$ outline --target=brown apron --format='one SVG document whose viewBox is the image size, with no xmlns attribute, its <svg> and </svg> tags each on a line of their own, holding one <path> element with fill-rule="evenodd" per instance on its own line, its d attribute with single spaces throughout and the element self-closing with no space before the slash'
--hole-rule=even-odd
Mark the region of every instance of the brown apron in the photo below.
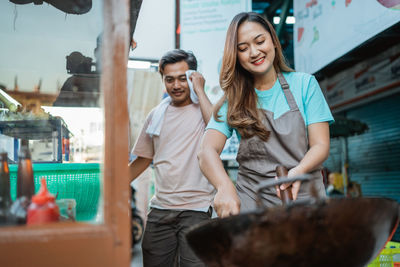
<svg viewBox="0 0 400 267">
<path fill-rule="evenodd" d="M 264 110 L 265 116 L 263 123 L 270 132 L 269 138 L 267 142 L 262 141 L 257 135 L 250 138 L 241 139 L 238 151 L 237 158 L 239 165 L 236 187 L 241 203 L 241 212 L 252 210 L 256 209 L 256 188 L 259 182 L 268 179 L 274 179 L 276 175 L 275 169 L 279 165 L 283 165 L 289 170 L 298 165 L 308 150 L 308 142 L 307 133 L 304 120 L 286 81 L 282 74 L 278 72 L 278 78 L 289 106 L 290 110 L 285 113 L 275 120 L 273 112 Z M 267 207 L 282 204 L 281 200 L 277 197 L 275 188 L 268 188 L 262 191 L 263 204 Z M 321 167 L 319 166 L 310 174 L 319 178 L 312 181 L 320 197 L 326 197 L 325 189 L 320 171 Z M 310 196 L 310 182 L 302 182 L 297 199 L 304 199 Z"/>
</svg>

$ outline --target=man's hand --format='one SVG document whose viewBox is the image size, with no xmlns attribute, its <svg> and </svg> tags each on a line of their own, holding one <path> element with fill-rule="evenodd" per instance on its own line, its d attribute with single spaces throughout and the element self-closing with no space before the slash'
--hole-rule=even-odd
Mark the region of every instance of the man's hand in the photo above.
<svg viewBox="0 0 400 267">
<path fill-rule="evenodd" d="M 199 92 L 204 92 L 205 80 L 202 74 L 196 71 L 191 74 L 190 77 L 189 77 L 193 85 L 193 88 L 196 94 L 199 95 Z"/>
<path fill-rule="evenodd" d="M 205 80 L 202 74 L 196 71 L 193 71 L 189 77 L 189 78 L 192 83 L 194 92 L 195 92 L 198 98 L 203 119 L 205 123 L 207 125 L 212 115 L 212 111 L 213 107 L 205 92 Z"/>
<path fill-rule="evenodd" d="M 215 195 L 214 202 L 214 207 L 217 214 L 220 218 L 222 218 L 237 214 L 239 213 L 240 209 L 240 201 L 237 194 L 233 184 L 229 182 L 231 184 L 227 184 L 221 188 L 217 190 L 217 194 Z"/>
</svg>

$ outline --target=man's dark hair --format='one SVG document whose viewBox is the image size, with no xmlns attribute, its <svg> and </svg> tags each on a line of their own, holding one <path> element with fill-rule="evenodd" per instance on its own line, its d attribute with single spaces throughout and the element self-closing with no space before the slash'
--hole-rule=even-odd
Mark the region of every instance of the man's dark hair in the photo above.
<svg viewBox="0 0 400 267">
<path fill-rule="evenodd" d="M 176 49 L 169 51 L 163 55 L 159 62 L 159 71 L 162 77 L 163 75 L 164 69 L 167 64 L 172 64 L 184 61 L 187 63 L 190 70 L 197 70 L 197 62 L 196 58 L 192 52 L 190 51 L 185 51 L 181 49 Z"/>
</svg>

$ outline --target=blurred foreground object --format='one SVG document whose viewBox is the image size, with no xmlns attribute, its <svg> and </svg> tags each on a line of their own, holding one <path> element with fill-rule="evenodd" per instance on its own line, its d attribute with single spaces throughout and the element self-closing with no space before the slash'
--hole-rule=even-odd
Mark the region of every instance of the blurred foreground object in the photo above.
<svg viewBox="0 0 400 267">
<path fill-rule="evenodd" d="M 87 13 L 92 7 L 92 0 L 11 0 L 9 1 L 15 4 L 26 4 L 33 3 L 36 5 L 42 5 L 44 1 L 45 2 L 66 13 L 71 14 L 75 14 L 79 15 Z"/>
<path fill-rule="evenodd" d="M 11 218 L 10 209 L 12 202 L 10 194 L 10 175 L 9 170 L 7 153 L 0 152 L 0 226 L 5 225 L 12 224 L 11 222 Z"/>
</svg>

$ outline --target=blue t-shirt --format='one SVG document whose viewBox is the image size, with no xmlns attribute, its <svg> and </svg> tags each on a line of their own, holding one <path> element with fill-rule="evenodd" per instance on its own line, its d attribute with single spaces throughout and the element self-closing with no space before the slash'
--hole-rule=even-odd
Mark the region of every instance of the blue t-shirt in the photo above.
<svg viewBox="0 0 400 267">
<path fill-rule="evenodd" d="M 318 83 L 314 76 L 305 73 L 297 72 L 288 72 L 283 74 L 289 85 L 291 91 L 307 126 L 314 123 L 323 122 L 327 122 L 332 123 L 334 120 L 329 107 Z M 270 111 L 274 113 L 274 119 L 278 118 L 290 109 L 278 79 L 277 80 L 271 89 L 262 91 L 255 89 L 257 95 L 260 108 Z M 226 121 L 227 109 L 228 105 L 226 101 L 222 106 L 219 112 L 221 122 L 217 122 L 212 115 L 206 129 L 213 129 L 217 130 L 225 135 L 229 138 L 232 136 L 233 131 L 235 131 L 240 141 L 240 136 L 236 129 L 231 128 Z"/>
</svg>

